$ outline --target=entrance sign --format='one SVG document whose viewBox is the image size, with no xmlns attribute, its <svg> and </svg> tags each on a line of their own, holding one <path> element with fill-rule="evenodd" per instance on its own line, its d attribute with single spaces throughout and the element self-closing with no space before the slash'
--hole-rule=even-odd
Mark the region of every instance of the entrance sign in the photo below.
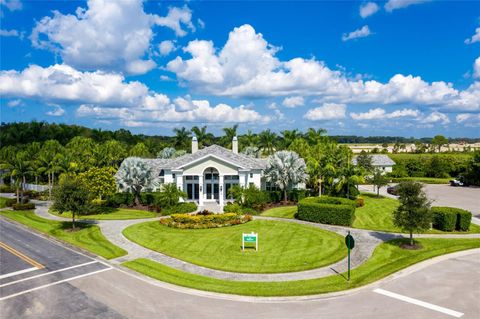
<svg viewBox="0 0 480 319">
<path fill-rule="evenodd" d="M 257 252 L 258 250 L 258 233 L 251 232 L 250 234 L 243 233 L 242 236 L 242 251 L 246 250 L 245 249 L 245 243 L 255 243 L 255 248 Z"/>
<path fill-rule="evenodd" d="M 348 231 L 348 233 L 346 237 L 345 238 L 345 243 L 347 247 L 348 251 L 348 282 L 350 279 L 350 250 L 354 248 L 355 244 L 354 238 L 353 237 L 350 233 L 350 231 Z"/>
</svg>

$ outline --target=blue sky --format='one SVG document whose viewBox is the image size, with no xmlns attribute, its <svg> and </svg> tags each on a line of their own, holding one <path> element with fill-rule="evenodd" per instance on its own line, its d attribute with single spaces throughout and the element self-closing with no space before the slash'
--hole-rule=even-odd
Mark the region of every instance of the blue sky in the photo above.
<svg viewBox="0 0 480 319">
<path fill-rule="evenodd" d="M 128 0 L 116 1 L 37 1 L 1 0 L 1 69 L 0 74 L 1 118 L 3 122 L 36 120 L 83 125 L 105 129 L 129 128 L 132 132 L 151 134 L 169 134 L 175 126 L 207 125 L 216 134 L 225 126 L 239 124 L 240 131 L 270 128 L 277 132 L 286 129 L 326 128 L 330 134 L 424 136 L 439 134 L 454 137 L 478 137 L 480 124 L 480 2 L 406 0 L 321 2 L 269 1 L 258 2 L 202 1 L 177 2 Z"/>
</svg>

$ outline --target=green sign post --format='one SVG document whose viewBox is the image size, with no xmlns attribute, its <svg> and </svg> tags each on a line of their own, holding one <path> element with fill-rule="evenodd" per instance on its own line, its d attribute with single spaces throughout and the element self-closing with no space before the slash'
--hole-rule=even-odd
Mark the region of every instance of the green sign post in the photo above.
<svg viewBox="0 0 480 319">
<path fill-rule="evenodd" d="M 255 243 L 255 248 L 257 252 L 258 250 L 258 233 L 255 233 L 251 232 L 250 234 L 246 233 L 248 234 L 243 233 L 242 236 L 242 251 L 244 251 L 245 247 L 245 243 Z"/>
<path fill-rule="evenodd" d="M 355 244 L 354 238 L 353 237 L 350 233 L 350 231 L 348 231 L 348 233 L 346 237 L 345 238 L 345 243 L 347 247 L 348 251 L 348 282 L 350 279 L 350 250 L 354 248 Z"/>
</svg>

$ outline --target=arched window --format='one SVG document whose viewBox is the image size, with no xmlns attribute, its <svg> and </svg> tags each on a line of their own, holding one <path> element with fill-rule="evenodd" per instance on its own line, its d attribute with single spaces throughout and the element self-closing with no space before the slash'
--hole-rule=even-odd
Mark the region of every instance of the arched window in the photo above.
<svg viewBox="0 0 480 319">
<path fill-rule="evenodd" d="M 159 174 L 159 182 L 160 184 L 164 184 L 165 178 L 164 176 L 165 174 L 164 170 L 162 169 Z"/>
</svg>

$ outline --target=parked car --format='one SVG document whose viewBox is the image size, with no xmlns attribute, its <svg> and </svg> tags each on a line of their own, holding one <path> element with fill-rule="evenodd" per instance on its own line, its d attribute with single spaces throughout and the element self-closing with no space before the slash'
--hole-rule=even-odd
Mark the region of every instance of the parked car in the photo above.
<svg viewBox="0 0 480 319">
<path fill-rule="evenodd" d="M 387 193 L 389 193 L 389 194 L 397 196 L 398 195 L 398 191 L 399 185 L 397 184 L 398 185 L 391 186 L 387 188 Z"/>
<path fill-rule="evenodd" d="M 453 187 L 461 186 L 465 186 L 463 182 L 459 179 L 455 179 L 448 181 L 450 182 L 450 186 L 455 186 Z"/>
</svg>

